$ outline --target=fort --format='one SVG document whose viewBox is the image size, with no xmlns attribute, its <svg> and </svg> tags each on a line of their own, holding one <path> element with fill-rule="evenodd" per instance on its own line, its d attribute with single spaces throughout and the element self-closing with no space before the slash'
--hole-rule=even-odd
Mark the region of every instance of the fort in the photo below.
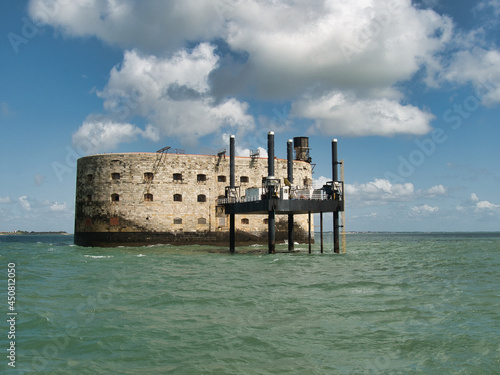
<svg viewBox="0 0 500 375">
<path fill-rule="evenodd" d="M 167 147 L 154 153 L 118 153 L 91 155 L 78 159 L 77 168 L 75 218 L 75 244 L 83 246 L 135 246 L 151 244 L 202 244 L 227 245 L 229 240 L 229 216 L 219 202 L 226 197 L 226 188 L 229 184 L 230 162 L 224 151 L 216 155 L 190 155 Z M 259 191 L 268 172 L 268 159 L 259 157 L 255 152 L 251 157 L 235 157 L 235 178 L 240 191 Z M 239 245 L 267 242 L 268 216 L 263 214 L 247 215 L 239 215 L 235 226 Z M 306 136 L 294 139 L 296 145 L 293 165 L 294 185 L 312 192 L 312 168 Z M 309 229 L 312 225 L 307 214 L 297 214 L 293 222 L 295 241 L 307 241 Z M 274 176 L 283 187 L 287 182 L 287 160 L 274 158 L 275 162 Z M 276 215 L 276 240 L 287 240 L 288 215 Z"/>
</svg>

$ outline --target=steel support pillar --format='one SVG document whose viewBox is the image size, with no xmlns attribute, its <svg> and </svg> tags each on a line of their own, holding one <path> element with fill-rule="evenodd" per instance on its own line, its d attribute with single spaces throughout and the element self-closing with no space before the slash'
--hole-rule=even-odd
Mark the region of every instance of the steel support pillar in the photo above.
<svg viewBox="0 0 500 375">
<path fill-rule="evenodd" d="M 334 253 L 339 253 L 340 251 L 339 236 L 340 238 L 339 231 L 339 211 L 337 210 L 333 212 L 333 231 Z M 337 139 L 332 139 L 332 177 L 333 183 L 338 182 L 338 167 L 337 144 Z"/>
<path fill-rule="evenodd" d="M 230 192 L 232 192 L 235 187 L 235 136 L 231 134 L 230 141 Z M 229 218 L 230 224 L 229 222 L 230 230 L 230 252 L 233 253 L 235 252 L 235 213 L 231 213 Z M 225 197 L 228 198 L 230 197 Z"/>
<path fill-rule="evenodd" d="M 275 254 L 275 213 L 274 209 L 269 211 L 268 212 L 268 240 L 269 254 Z M 270 131 L 268 134 L 268 180 L 274 179 L 274 132 Z M 274 196 L 275 193 L 274 188 L 268 185 L 268 189 L 267 196 L 269 200 L 275 199 Z"/>
<path fill-rule="evenodd" d="M 287 178 L 290 184 L 293 184 L 293 142 L 291 139 L 287 141 Z M 294 215 L 289 213 L 288 218 L 288 251 L 294 251 Z"/>
</svg>

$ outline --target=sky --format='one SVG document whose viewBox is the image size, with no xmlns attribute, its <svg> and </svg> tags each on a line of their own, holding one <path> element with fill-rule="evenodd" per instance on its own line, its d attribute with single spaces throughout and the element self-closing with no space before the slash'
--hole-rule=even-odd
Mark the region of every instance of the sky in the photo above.
<svg viewBox="0 0 500 375">
<path fill-rule="evenodd" d="M 276 156 L 286 158 L 286 141 L 296 136 L 308 136 L 317 186 L 331 179 L 331 139 L 337 138 L 339 159 L 344 159 L 347 231 L 500 231 L 499 119 L 500 115 L 500 0 L 356 0 L 233 0 L 140 1 L 136 0 L 34 0 L 0 2 L 0 156 L 0 230 L 59 231 L 73 232 L 76 162 L 79 157 L 100 152 L 153 152 L 165 146 L 184 149 L 186 153 L 214 154 L 227 146 L 229 134 L 235 134 L 238 154 L 247 156 L 250 149 L 267 148 L 267 132 L 275 131 Z"/>
</svg>

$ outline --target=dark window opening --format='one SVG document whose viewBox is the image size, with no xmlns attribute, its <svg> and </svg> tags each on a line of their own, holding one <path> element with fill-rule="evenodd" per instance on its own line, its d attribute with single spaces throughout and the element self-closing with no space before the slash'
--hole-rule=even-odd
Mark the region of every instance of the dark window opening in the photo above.
<svg viewBox="0 0 500 375">
<path fill-rule="evenodd" d="M 112 173 L 111 176 L 112 180 L 119 180 L 120 178 L 120 173 Z"/>
<path fill-rule="evenodd" d="M 173 180 L 176 181 L 182 181 L 182 174 L 180 173 L 174 173 L 173 176 Z"/>
<path fill-rule="evenodd" d="M 144 194 L 144 201 L 148 202 L 152 202 L 153 200 L 153 195 L 149 193 L 145 193 L 147 194 Z"/>
<path fill-rule="evenodd" d="M 245 218 L 241 219 L 241 224 L 245 224 L 245 225 L 249 224 L 249 219 Z"/>
<path fill-rule="evenodd" d="M 198 174 L 197 177 L 197 182 L 205 182 L 207 180 L 207 176 L 204 174 Z"/>
<path fill-rule="evenodd" d="M 176 224 L 182 224 L 182 218 L 174 218 L 174 219 L 173 223 Z"/>
<path fill-rule="evenodd" d="M 144 181 L 153 181 L 154 177 L 154 174 L 150 172 L 146 172 L 145 174 L 144 172 Z"/>
<path fill-rule="evenodd" d="M 178 202 L 182 202 L 182 195 L 180 194 L 174 194 L 173 199 L 174 201 Z"/>
<path fill-rule="evenodd" d="M 243 183 L 249 183 L 249 177 L 247 176 L 241 176 L 240 178 L 240 182 Z"/>
<path fill-rule="evenodd" d="M 92 182 L 93 180 L 93 176 L 92 174 L 88 174 L 86 178 L 87 178 L 87 182 Z"/>
<path fill-rule="evenodd" d="M 207 198 L 206 200 L 206 195 L 200 194 L 199 196 L 198 194 L 197 201 L 200 202 L 206 202 Z"/>
<path fill-rule="evenodd" d="M 220 175 L 219 177 L 218 175 L 217 181 L 220 182 L 226 182 L 226 176 L 224 176 Z"/>
<path fill-rule="evenodd" d="M 119 194 L 112 194 L 111 197 L 111 201 L 114 202 L 119 202 L 120 198 Z"/>
</svg>

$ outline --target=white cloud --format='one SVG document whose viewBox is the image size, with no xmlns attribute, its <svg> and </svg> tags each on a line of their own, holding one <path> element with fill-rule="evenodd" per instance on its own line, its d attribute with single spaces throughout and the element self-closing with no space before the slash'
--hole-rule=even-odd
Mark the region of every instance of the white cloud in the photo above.
<svg viewBox="0 0 500 375">
<path fill-rule="evenodd" d="M 52 204 L 51 204 L 49 208 L 50 211 L 55 212 L 64 212 L 68 210 L 67 204 L 66 202 L 60 203 L 56 202 Z"/>
<path fill-rule="evenodd" d="M 464 35 L 456 30 L 451 19 L 430 9 L 421 9 L 409 0 L 318 1 L 296 0 L 202 0 L 152 1 L 124 0 L 92 1 L 31 0 L 28 8 L 32 18 L 54 27 L 65 35 L 76 37 L 94 36 L 106 43 L 127 49 L 122 64 L 112 69 L 107 86 L 97 94 L 103 99 L 107 117 L 114 123 L 127 123 L 135 116 L 145 117 L 158 137 L 174 136 L 191 143 L 204 136 L 220 132 L 223 127 L 254 128 L 254 119 L 249 114 L 248 104 L 239 100 L 239 94 L 249 98 L 276 98 L 293 105 L 291 115 L 313 120 L 314 130 L 323 134 L 392 136 L 398 134 L 420 135 L 429 132 L 433 115 L 426 110 L 406 103 L 404 93 L 396 88 L 414 78 L 417 72 L 424 72 L 428 86 L 437 86 L 446 81 L 462 85 L 471 84 L 481 91 L 480 100 L 487 105 L 500 102 L 500 52 L 495 48 L 486 46 L 479 29 Z M 497 11 L 500 7 L 498 0 L 490 0 L 480 3 Z M 199 45 L 190 51 L 182 48 L 188 45 Z M 435 1 L 428 0 L 423 5 L 433 5 Z M 216 54 L 214 42 L 221 47 Z"/>
<path fill-rule="evenodd" d="M 0 204 L 8 204 L 12 203 L 12 202 L 11 198 L 7 196 L 8 197 L 0 197 Z"/>
<path fill-rule="evenodd" d="M 436 185 L 430 188 L 424 192 L 424 196 L 431 198 L 438 196 L 446 195 L 448 193 L 448 189 L 444 186 L 440 184 L 441 185 Z"/>
<path fill-rule="evenodd" d="M 347 94 L 337 91 L 319 98 L 306 98 L 295 102 L 292 107 L 292 113 L 297 116 L 315 120 L 315 127 L 321 134 L 357 136 L 364 135 L 375 135 L 392 136 L 398 134 L 410 134 L 421 135 L 431 131 L 430 122 L 434 116 L 411 105 L 402 105 L 395 100 L 383 99 L 363 99 L 351 94 Z"/>
<path fill-rule="evenodd" d="M 415 195 L 414 185 L 412 183 L 398 184 L 393 185 L 390 181 L 383 179 L 375 179 L 374 181 L 363 184 L 346 184 L 345 186 L 347 199 L 359 201 L 368 205 L 373 204 L 384 204 L 390 201 L 407 201 L 413 199 Z"/>
<path fill-rule="evenodd" d="M 436 207 L 433 207 L 426 204 L 423 204 L 425 205 L 411 207 L 410 211 L 410 215 L 413 216 L 418 216 L 427 215 L 438 212 L 440 208 Z"/>
<path fill-rule="evenodd" d="M 125 51 L 123 63 L 113 68 L 108 82 L 104 89 L 96 94 L 104 100 L 104 107 L 110 120 L 84 123 L 75 136 L 83 142 L 90 131 L 100 136 L 95 139 L 100 149 L 107 147 L 116 147 L 119 143 L 133 140 L 138 135 L 157 141 L 161 136 L 177 136 L 186 143 L 194 143 L 201 137 L 230 128 L 235 132 L 242 134 L 254 127 L 254 118 L 247 113 L 248 104 L 229 97 L 217 103 L 210 95 L 209 74 L 217 68 L 218 57 L 214 52 L 215 46 L 203 42 L 191 51 L 181 50 L 169 58 L 161 58 L 151 55 L 142 56 L 138 51 Z M 141 116 L 147 119 L 150 124 L 144 131 L 128 123 L 121 122 L 135 116 Z"/>
<path fill-rule="evenodd" d="M 482 214 L 492 214 L 495 212 L 500 212 L 500 205 L 495 204 L 485 200 L 481 201 L 476 193 L 471 193 L 470 200 L 464 202 L 455 208 L 459 211 L 466 211 L 464 210 L 472 211 L 472 209 L 475 213 Z"/>
<path fill-rule="evenodd" d="M 119 123 L 105 119 L 103 120 L 91 120 L 85 121 L 82 125 L 73 135 L 72 139 L 75 146 L 86 151 L 88 153 L 94 153 L 102 151 L 109 151 L 115 149 L 121 143 L 126 142 L 130 142 L 136 139 L 138 135 L 154 140 L 158 140 L 154 131 L 150 129 L 143 130 L 129 123 Z"/>
<path fill-rule="evenodd" d="M 362 184 L 345 184 L 346 194 L 346 199 L 363 205 L 379 205 L 386 204 L 390 202 L 401 202 L 410 201 L 421 198 L 433 198 L 438 196 L 447 194 L 448 189 L 442 185 L 437 185 L 425 190 L 415 190 L 413 183 L 393 184 L 388 180 L 384 179 L 375 179 L 374 181 Z"/>
<path fill-rule="evenodd" d="M 497 205 L 492 203 L 488 201 L 480 201 L 476 203 L 476 206 L 477 210 L 495 210 L 500 208 L 500 205 Z"/>
<path fill-rule="evenodd" d="M 496 49 L 488 49 L 481 47 L 473 47 L 469 49 L 458 51 L 453 57 L 445 69 L 442 68 L 438 76 L 438 80 L 452 82 L 464 85 L 470 83 L 476 88 L 478 98 L 484 105 L 492 105 L 500 102 L 500 51 Z M 471 106 L 477 108 L 472 102 Z"/>
<path fill-rule="evenodd" d="M 28 201 L 28 197 L 26 196 L 21 196 L 20 198 L 19 196 L 18 202 L 23 211 L 31 211 L 31 206 L 29 202 Z"/>
<path fill-rule="evenodd" d="M 220 35 L 224 25 L 221 18 L 216 15 L 222 11 L 213 0 L 152 1 L 122 0 L 95 1 L 91 0 L 70 1 L 52 0 L 30 0 L 29 9 L 30 16 L 36 20 L 53 26 L 67 35 L 84 37 L 94 36 L 107 43 L 125 48 L 138 47 L 145 51 L 161 52 L 168 50 L 172 51 L 184 45 L 185 40 L 211 39 Z M 231 3 L 225 0 L 220 3 Z"/>
</svg>

